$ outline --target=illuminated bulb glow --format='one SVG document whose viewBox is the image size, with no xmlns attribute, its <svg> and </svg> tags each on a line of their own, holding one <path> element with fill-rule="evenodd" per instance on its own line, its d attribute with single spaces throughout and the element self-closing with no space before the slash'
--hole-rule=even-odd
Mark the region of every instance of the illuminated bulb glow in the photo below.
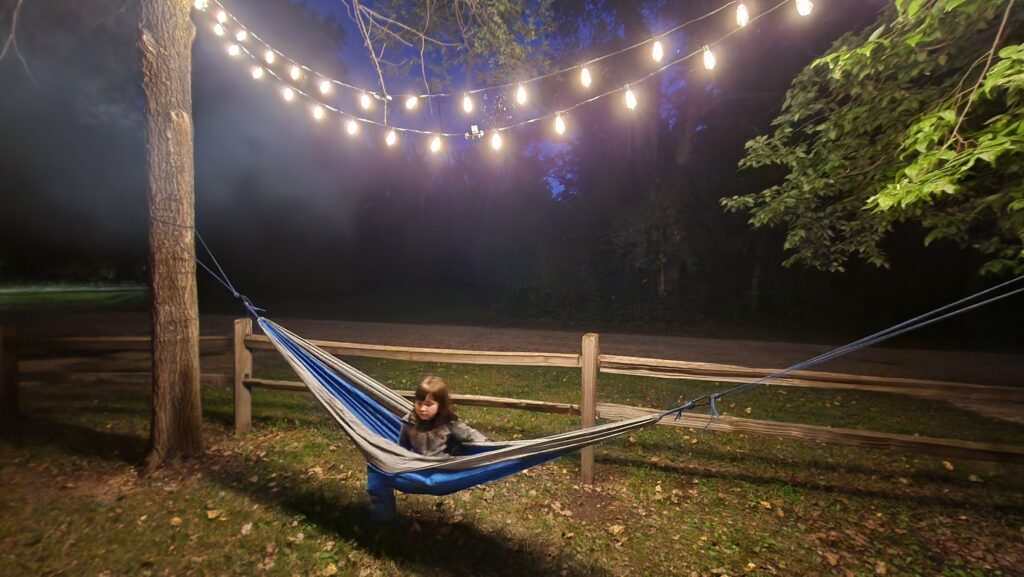
<svg viewBox="0 0 1024 577">
<path fill-rule="evenodd" d="M 564 120 L 560 114 L 557 114 L 555 121 L 555 130 L 558 135 L 564 134 L 566 130 L 566 126 Z"/>
<path fill-rule="evenodd" d="M 216 17 L 217 21 L 222 24 L 226 22 L 228 19 L 228 17 L 225 11 L 221 10 L 222 11 L 219 11 Z"/>
<path fill-rule="evenodd" d="M 742 27 L 746 26 L 749 22 L 749 12 L 746 6 L 742 2 L 737 6 L 736 13 L 736 21 L 738 26 Z"/>
<path fill-rule="evenodd" d="M 283 98 L 287 101 L 292 101 L 295 96 L 294 90 L 290 87 L 285 87 L 282 92 Z"/>
<path fill-rule="evenodd" d="M 813 9 L 813 2 L 810 0 L 796 0 L 796 7 L 799 15 L 804 16 L 809 16 Z"/>
<path fill-rule="evenodd" d="M 255 79 L 261 79 L 264 75 L 264 69 L 261 67 L 257 66 L 252 69 L 252 77 Z"/>
<path fill-rule="evenodd" d="M 397 139 L 397 135 L 394 129 L 392 129 L 387 133 L 385 141 L 388 146 L 392 146 L 396 143 Z"/>
<path fill-rule="evenodd" d="M 213 28 L 214 32 L 217 36 L 222 36 L 225 34 L 225 30 L 223 26 L 222 25 L 218 23 L 219 24 L 215 24 Z"/>
<path fill-rule="evenodd" d="M 664 53 L 662 44 L 660 40 L 656 40 L 652 47 L 652 51 L 651 55 L 654 61 L 659 62 L 663 59 Z"/>
<path fill-rule="evenodd" d="M 242 30 L 238 32 L 237 32 L 235 36 L 236 40 L 239 42 L 244 42 L 248 39 L 248 34 L 246 30 Z"/>
<path fill-rule="evenodd" d="M 583 67 L 580 74 L 580 80 L 581 84 L 585 87 L 590 87 L 592 82 L 591 73 L 587 67 Z"/>
<path fill-rule="evenodd" d="M 239 46 L 235 44 L 231 44 L 227 49 L 228 54 L 231 56 L 238 56 L 240 53 L 240 48 Z"/>
<path fill-rule="evenodd" d="M 327 80 L 323 80 L 319 85 L 319 89 L 322 94 L 328 94 L 331 90 L 331 83 Z"/>
<path fill-rule="evenodd" d="M 516 96 L 516 100 L 519 105 L 524 105 L 527 100 L 527 93 L 525 87 L 521 84 L 517 87 Z"/>
<path fill-rule="evenodd" d="M 415 96 L 409 96 L 405 101 L 405 108 L 408 110 L 413 110 L 417 108 L 419 99 Z"/>
<path fill-rule="evenodd" d="M 466 94 L 463 99 L 463 109 L 466 114 L 473 112 L 474 105 L 472 100 L 470 96 Z"/>
<path fill-rule="evenodd" d="M 290 76 L 293 80 L 297 80 L 300 78 L 301 74 L 301 69 L 297 66 L 293 65 L 290 70 Z"/>
<path fill-rule="evenodd" d="M 360 97 L 360 104 L 363 109 L 368 109 L 371 107 L 372 103 L 370 96 L 366 93 L 362 93 Z"/>
<path fill-rule="evenodd" d="M 322 106 L 318 105 L 312 109 L 312 114 L 315 119 L 319 121 L 323 119 L 325 115 L 325 110 Z"/>
<path fill-rule="evenodd" d="M 706 44 L 703 48 L 703 64 L 706 69 L 711 70 L 715 68 L 717 61 L 715 56 L 709 47 Z"/>
<path fill-rule="evenodd" d="M 346 130 L 349 135 L 353 136 L 357 134 L 359 130 L 359 126 L 357 121 L 353 119 L 349 119 L 346 124 Z"/>
<path fill-rule="evenodd" d="M 264 55 L 264 59 L 267 63 L 268 64 L 273 64 L 275 60 L 275 53 L 271 50 L 267 50 Z"/>
<path fill-rule="evenodd" d="M 625 101 L 627 108 L 631 110 L 635 109 L 638 103 L 636 96 L 627 85 L 625 88 Z"/>
<path fill-rule="evenodd" d="M 490 144 L 493 150 L 497 151 L 501 149 L 502 145 L 502 139 L 500 133 L 494 132 L 490 140 Z"/>
<path fill-rule="evenodd" d="M 430 149 L 432 153 L 438 153 L 441 149 L 441 145 L 442 145 L 440 136 L 435 136 L 432 140 L 430 144 Z"/>
<path fill-rule="evenodd" d="M 195 0 L 194 4 L 195 10 L 205 11 L 208 7 L 208 0 Z"/>
</svg>

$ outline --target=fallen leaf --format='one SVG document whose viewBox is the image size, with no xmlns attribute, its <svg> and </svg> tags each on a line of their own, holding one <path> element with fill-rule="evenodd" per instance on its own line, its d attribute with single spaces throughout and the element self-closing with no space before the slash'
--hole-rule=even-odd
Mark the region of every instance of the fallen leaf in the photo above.
<svg viewBox="0 0 1024 577">
<path fill-rule="evenodd" d="M 751 414 L 752 412 L 752 407 L 748 407 L 745 409 L 745 413 L 747 414 Z"/>
<path fill-rule="evenodd" d="M 207 511 L 206 515 L 209 520 L 212 520 L 217 518 L 222 515 L 222 510 L 217 509 L 213 509 Z"/>
<path fill-rule="evenodd" d="M 761 507 L 767 510 L 771 510 L 772 506 L 770 502 L 768 501 L 761 501 L 760 503 Z"/>
<path fill-rule="evenodd" d="M 248 522 L 250 523 L 245 523 L 241 528 L 241 534 L 244 535 L 248 535 L 251 533 L 253 526 L 253 522 Z"/>
<path fill-rule="evenodd" d="M 838 565 L 840 559 L 838 555 L 828 552 L 824 552 L 823 554 L 825 557 L 828 564 L 834 567 Z"/>
<path fill-rule="evenodd" d="M 942 463 L 945 469 L 949 471 L 953 471 L 954 469 L 954 465 L 949 461 L 943 461 Z"/>
<path fill-rule="evenodd" d="M 980 483 L 984 481 L 983 480 L 982 478 L 975 474 L 971 474 L 970 476 L 969 474 L 969 480 L 972 482 Z"/>
<path fill-rule="evenodd" d="M 876 574 L 881 575 L 885 575 L 887 572 L 887 566 L 885 562 L 881 561 L 877 561 L 874 568 Z"/>
<path fill-rule="evenodd" d="M 335 563 L 330 563 L 321 571 L 321 575 L 325 577 L 329 577 L 338 574 L 338 568 Z"/>
<path fill-rule="evenodd" d="M 613 535 L 617 535 L 622 532 L 626 528 L 622 525 L 611 525 L 607 527 L 608 532 Z"/>
<path fill-rule="evenodd" d="M 182 519 L 178 517 L 172 517 L 170 521 L 170 525 L 176 527 L 181 526 L 182 524 Z"/>
</svg>

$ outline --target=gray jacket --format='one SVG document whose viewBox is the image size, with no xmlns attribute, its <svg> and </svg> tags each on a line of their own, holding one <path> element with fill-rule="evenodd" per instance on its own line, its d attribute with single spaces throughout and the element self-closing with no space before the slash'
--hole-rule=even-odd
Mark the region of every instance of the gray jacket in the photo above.
<svg viewBox="0 0 1024 577">
<path fill-rule="evenodd" d="M 460 455 L 461 444 L 469 442 L 483 442 L 487 441 L 485 436 L 462 421 L 458 420 L 436 426 L 430 430 L 415 426 L 417 422 L 414 414 L 410 412 L 402 419 L 403 423 L 399 440 L 401 446 L 426 456 L 436 456 L 444 454 Z"/>
</svg>

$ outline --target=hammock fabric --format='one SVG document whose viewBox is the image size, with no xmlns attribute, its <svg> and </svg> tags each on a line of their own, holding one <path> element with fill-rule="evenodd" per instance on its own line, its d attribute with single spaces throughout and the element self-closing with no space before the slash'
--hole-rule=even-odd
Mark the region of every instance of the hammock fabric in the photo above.
<svg viewBox="0 0 1024 577">
<path fill-rule="evenodd" d="M 426 457 L 398 445 L 402 417 L 414 408 L 412 403 L 381 383 L 269 320 L 259 317 L 257 322 L 309 389 L 341 426 L 363 454 L 372 470 L 378 473 L 378 481 L 406 493 L 445 495 L 508 476 L 595 443 L 656 423 L 665 413 L 616 422 L 525 441 L 475 443 L 465 445 L 465 455 Z"/>
</svg>

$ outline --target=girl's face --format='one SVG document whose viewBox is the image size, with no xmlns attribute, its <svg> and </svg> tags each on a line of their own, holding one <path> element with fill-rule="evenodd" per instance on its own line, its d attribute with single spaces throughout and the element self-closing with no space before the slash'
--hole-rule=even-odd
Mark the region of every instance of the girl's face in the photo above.
<svg viewBox="0 0 1024 577">
<path fill-rule="evenodd" d="M 436 416 L 438 409 L 438 403 L 434 400 L 433 396 L 428 394 L 424 400 L 417 400 L 415 404 L 415 411 L 418 417 L 422 421 L 429 421 Z"/>
</svg>

